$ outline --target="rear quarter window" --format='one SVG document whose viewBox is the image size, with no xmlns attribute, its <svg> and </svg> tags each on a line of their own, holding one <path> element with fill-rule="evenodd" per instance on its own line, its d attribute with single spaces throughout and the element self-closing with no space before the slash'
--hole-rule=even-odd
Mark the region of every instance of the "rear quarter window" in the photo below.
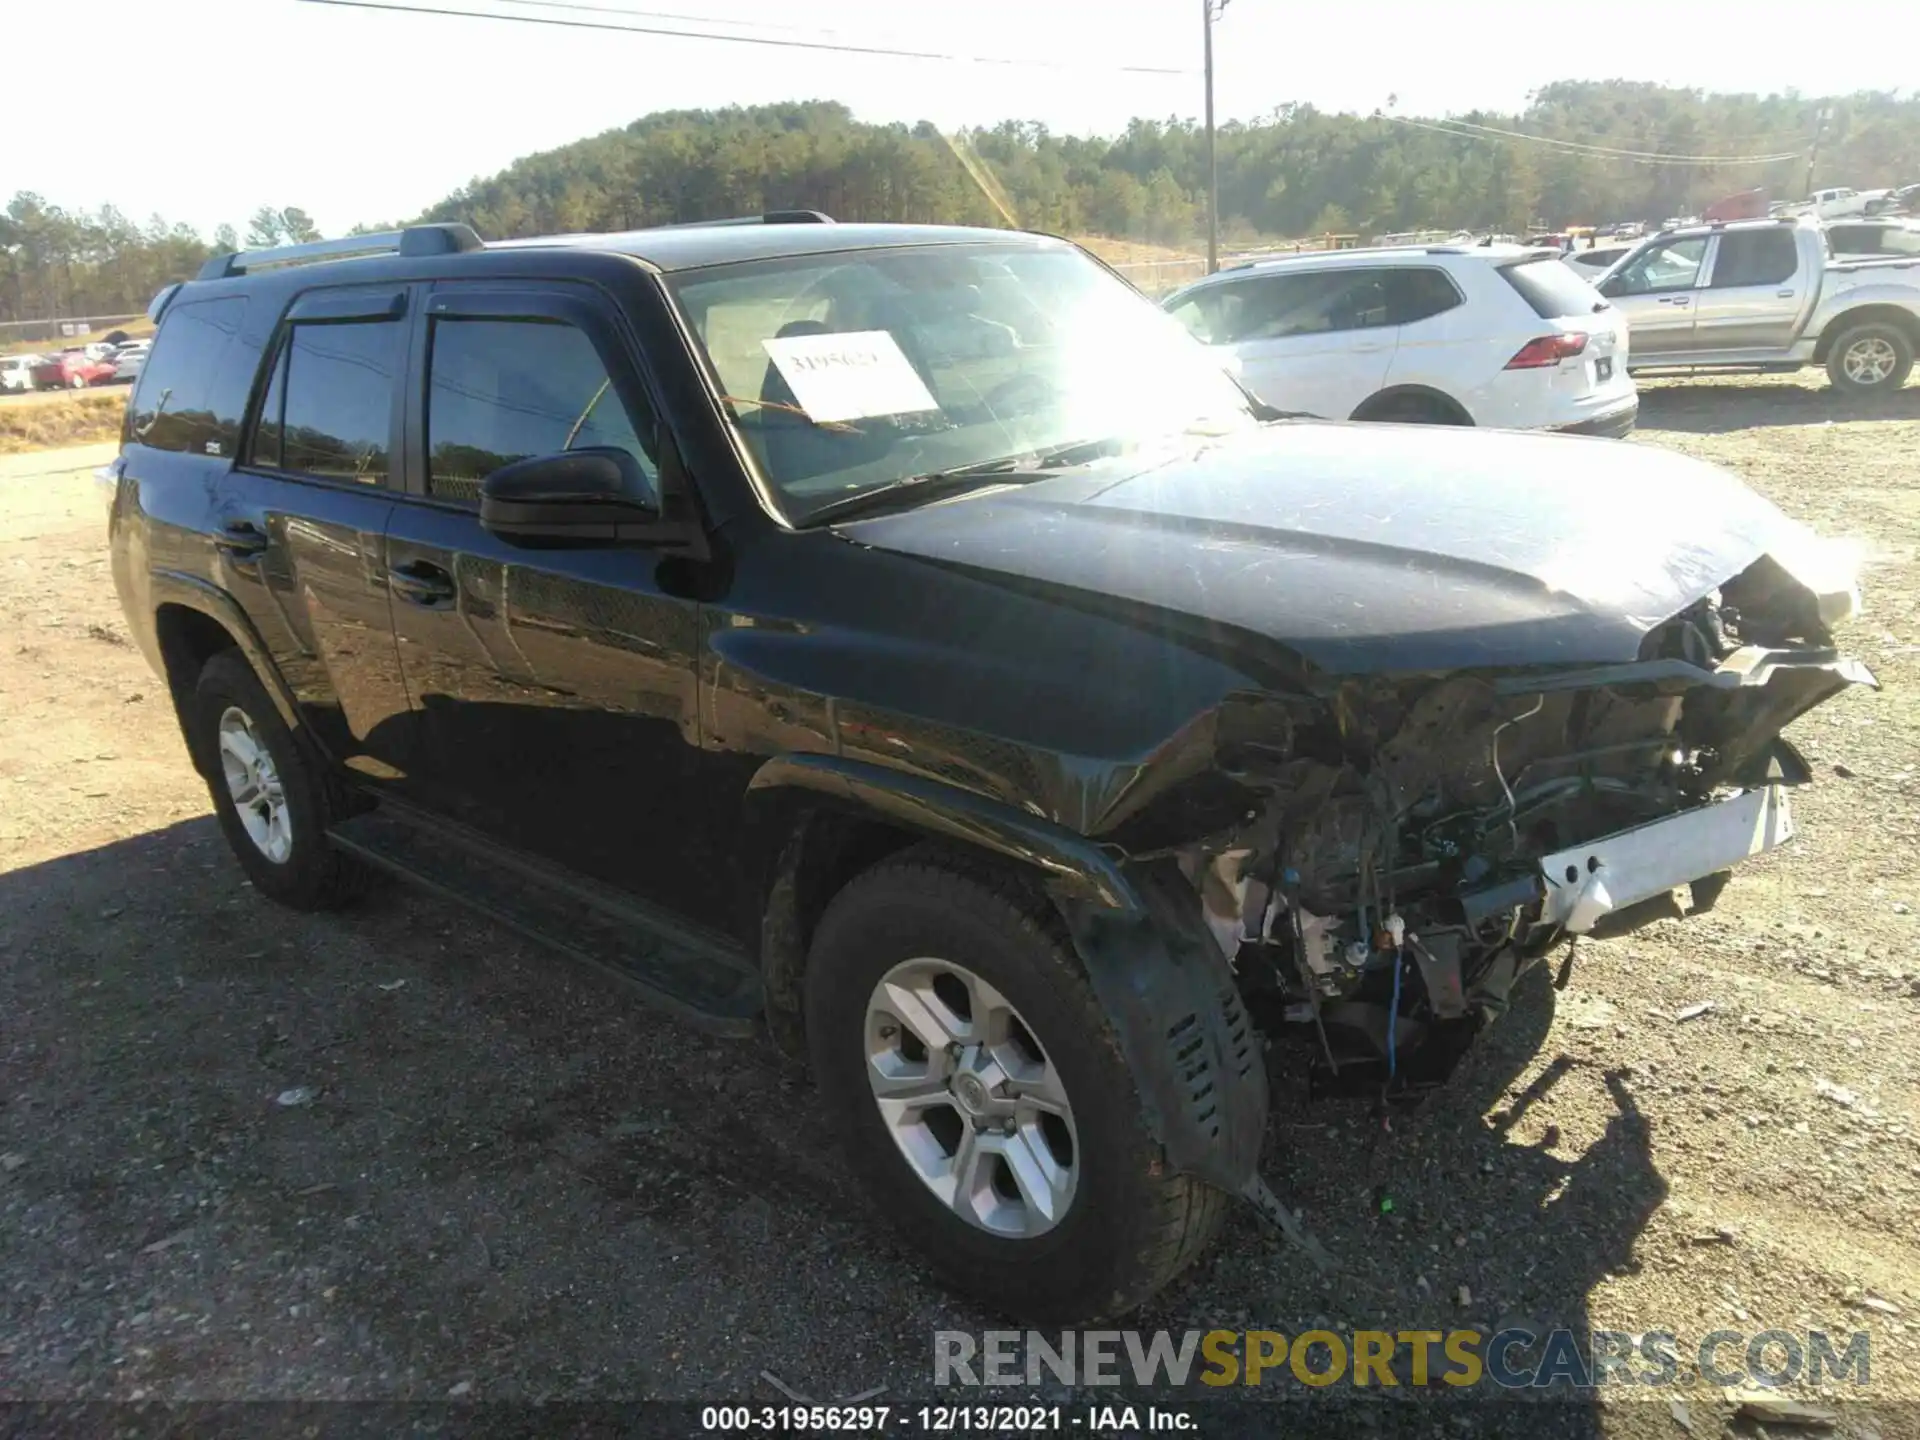
<svg viewBox="0 0 1920 1440">
<path fill-rule="evenodd" d="M 1575 274 L 1557 259 L 1538 259 L 1500 267 L 1500 275 L 1527 303 L 1538 316 L 1544 319 L 1576 318 L 1586 316 L 1606 307 L 1606 303 L 1588 281 Z"/>
<path fill-rule="evenodd" d="M 248 302 L 242 295 L 179 303 L 168 308 L 129 403 L 125 440 L 161 450 L 231 458 L 237 453 L 239 433 L 257 357 L 239 340 Z"/>
</svg>

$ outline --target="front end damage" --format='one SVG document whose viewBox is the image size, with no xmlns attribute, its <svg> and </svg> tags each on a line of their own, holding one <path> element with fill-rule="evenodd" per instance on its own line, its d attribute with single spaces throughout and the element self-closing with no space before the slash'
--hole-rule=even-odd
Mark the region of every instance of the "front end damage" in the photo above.
<svg viewBox="0 0 1920 1440">
<path fill-rule="evenodd" d="M 1397 1097 L 1443 1081 L 1478 1031 L 1506 1008 L 1515 981 L 1572 936 L 1630 924 L 1682 886 L 1704 902 L 1731 865 L 1791 837 L 1786 789 L 1809 778 L 1805 764 L 1779 733 L 1794 719 L 1871 673 L 1833 649 L 1830 625 L 1847 611 L 1764 558 L 1685 611 L 1648 631 L 1637 660 L 1603 666 L 1329 679 L 1311 692 L 1239 700 L 1211 716 L 1211 767 L 1163 791 L 1115 835 L 1133 862 L 1177 864 L 1257 1026 L 1310 1044 L 1316 1086 Z"/>
</svg>

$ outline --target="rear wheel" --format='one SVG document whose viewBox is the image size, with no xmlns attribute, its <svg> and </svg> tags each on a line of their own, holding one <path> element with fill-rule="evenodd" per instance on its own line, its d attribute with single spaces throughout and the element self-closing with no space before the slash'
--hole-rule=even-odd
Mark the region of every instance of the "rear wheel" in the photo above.
<svg viewBox="0 0 1920 1440">
<path fill-rule="evenodd" d="M 218 821 L 239 862 L 259 891 L 299 910 L 335 908 L 358 892 L 366 874 L 360 865 L 328 844 L 324 831 L 337 811 L 338 799 L 334 789 L 300 749 L 256 675 L 238 650 L 223 650 L 208 659 L 197 680 L 190 739 L 195 753 L 211 759 L 210 792 Z"/>
<path fill-rule="evenodd" d="M 1883 322 L 1869 322 L 1848 329 L 1836 340 L 1827 360 L 1828 375 L 1835 388 L 1856 395 L 1879 394 L 1898 389 L 1906 383 L 1914 363 L 1913 341 L 1899 326 Z"/>
<path fill-rule="evenodd" d="M 1376 402 L 1362 408 L 1355 418 L 1368 423 L 1387 423 L 1457 425 L 1468 423 L 1453 409 L 1439 400 L 1417 395 L 1400 395 Z"/>
<path fill-rule="evenodd" d="M 886 861 L 852 881 L 829 906 L 810 950 L 806 989 L 808 1040 L 816 1079 L 853 1165 L 880 1206 L 949 1283 L 995 1309 L 1026 1319 L 1067 1323 L 1131 1311 L 1191 1262 L 1218 1229 L 1227 1197 L 1191 1177 L 1169 1175 L 1110 1026 L 1048 904 L 1012 878 L 979 871 L 929 849 Z"/>
</svg>

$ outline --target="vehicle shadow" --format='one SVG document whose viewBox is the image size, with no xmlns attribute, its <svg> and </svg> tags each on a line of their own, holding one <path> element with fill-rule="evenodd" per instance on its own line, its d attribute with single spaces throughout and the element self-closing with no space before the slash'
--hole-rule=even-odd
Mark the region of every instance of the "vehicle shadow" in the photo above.
<svg viewBox="0 0 1920 1440">
<path fill-rule="evenodd" d="M 846 1178 L 806 1080 L 759 1045 L 712 1040 L 659 1017 L 621 991 L 451 905 L 390 885 L 340 915 L 295 915 L 254 895 L 207 817 L 0 875 L 0 1152 L 10 1157 L 0 1215 L 9 1284 L 0 1288 L 0 1332 L 14 1338 L 6 1398 L 441 1398 L 459 1384 L 501 1400 L 720 1399 L 781 1403 L 766 1374 L 819 1401 L 886 1386 L 899 1402 L 926 1400 L 933 1332 L 1004 1325 L 938 1289 Z M 1209 1256 L 1129 1326 L 1150 1330 L 1565 1327 L 1585 1334 L 1588 1296 L 1603 1276 L 1631 1268 L 1634 1241 L 1665 1193 L 1627 1084 L 1587 1058 L 1544 1054 L 1553 994 L 1537 971 L 1448 1087 L 1386 1129 L 1364 1101 L 1305 1103 L 1277 1091 L 1266 1172 L 1342 1264 L 1325 1278 L 1241 1210 Z M 1486 1385 L 1420 1399 L 1472 1405 L 1475 1434 L 1596 1435 L 1591 1397 L 1518 1408 Z M 1604 1131 L 1567 1140 L 1542 1131 L 1535 1112 L 1570 1085 L 1606 1102 Z M 1289 1412 L 1328 1421 L 1352 1399 L 1291 1386 Z M 1196 1407 L 1217 1398 L 1191 1383 L 1177 1398 Z"/>
<path fill-rule="evenodd" d="M 1810 384 L 1797 375 L 1734 380 L 1726 377 L 1644 378 L 1638 381 L 1640 404 L 1638 429 L 1717 434 L 1761 428 L 1877 420 L 1904 421 L 1920 420 L 1920 384 L 1877 398 L 1853 398 L 1822 382 Z"/>
</svg>

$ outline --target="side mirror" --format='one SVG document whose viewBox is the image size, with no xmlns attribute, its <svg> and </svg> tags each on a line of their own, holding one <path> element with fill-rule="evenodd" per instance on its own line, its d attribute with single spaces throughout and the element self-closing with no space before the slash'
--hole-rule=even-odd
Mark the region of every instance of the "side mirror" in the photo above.
<svg viewBox="0 0 1920 1440">
<path fill-rule="evenodd" d="M 533 547 L 614 545 L 648 540 L 656 533 L 661 518 L 655 508 L 633 497 L 647 492 L 647 484 L 632 454 L 615 447 L 589 447 L 576 450 L 531 457 L 500 467 L 485 478 L 481 485 L 480 524 L 489 532 L 512 543 Z"/>
</svg>

